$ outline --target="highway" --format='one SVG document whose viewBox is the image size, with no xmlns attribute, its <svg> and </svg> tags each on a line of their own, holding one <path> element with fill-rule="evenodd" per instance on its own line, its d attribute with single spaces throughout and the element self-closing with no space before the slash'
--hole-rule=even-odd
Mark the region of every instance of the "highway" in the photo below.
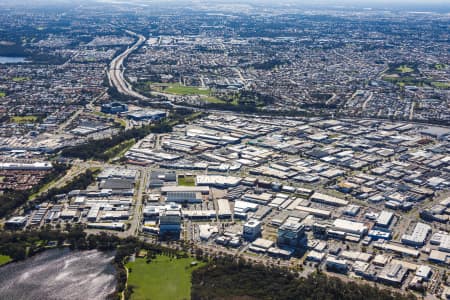
<svg viewBox="0 0 450 300">
<path fill-rule="evenodd" d="M 121 93 L 135 98 L 142 99 L 146 99 L 148 98 L 132 90 L 131 85 L 125 80 L 124 75 L 124 67 L 123 62 L 130 54 L 141 46 L 145 42 L 146 38 L 142 35 L 140 35 L 130 31 L 127 31 L 128 34 L 138 37 L 138 41 L 130 47 L 116 57 L 111 61 L 110 66 L 108 72 L 108 77 L 111 84 Z"/>
<path fill-rule="evenodd" d="M 113 59 L 110 64 L 109 69 L 107 73 L 110 85 L 115 87 L 119 93 L 138 99 L 151 102 L 157 104 L 164 104 L 174 108 L 179 107 L 185 107 L 175 105 L 170 101 L 176 96 L 167 94 L 155 92 L 152 92 L 152 94 L 157 95 L 164 96 L 170 100 L 166 101 L 155 101 L 152 99 L 133 90 L 132 85 L 125 79 L 124 74 L 125 69 L 123 63 L 126 58 L 133 52 L 139 48 L 146 40 L 144 36 L 131 31 L 126 30 L 126 33 L 133 36 L 137 37 L 138 41 L 130 47 Z"/>
</svg>

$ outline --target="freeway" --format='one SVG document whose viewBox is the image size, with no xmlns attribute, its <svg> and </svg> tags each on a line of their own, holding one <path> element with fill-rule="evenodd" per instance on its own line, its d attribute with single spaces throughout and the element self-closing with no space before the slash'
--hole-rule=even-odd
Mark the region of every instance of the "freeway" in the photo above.
<svg viewBox="0 0 450 300">
<path fill-rule="evenodd" d="M 123 62 L 130 54 L 141 46 L 145 42 L 146 38 L 142 35 L 140 35 L 130 31 L 127 31 L 128 34 L 138 37 L 138 41 L 130 47 L 113 59 L 110 65 L 108 72 L 108 77 L 110 82 L 120 93 L 134 97 L 139 99 L 146 98 L 146 97 L 136 92 L 132 89 L 130 84 L 125 80 L 124 75 L 124 69 Z"/>
<path fill-rule="evenodd" d="M 146 40 L 144 36 L 131 31 L 125 31 L 130 35 L 132 35 L 138 38 L 137 42 L 113 59 L 110 64 L 109 69 L 107 73 L 110 85 L 115 87 L 119 93 L 138 99 L 142 100 L 149 101 L 156 104 L 164 104 L 174 108 L 177 107 L 183 107 L 175 105 L 170 101 L 174 98 L 174 95 L 165 94 L 165 93 L 152 92 L 152 94 L 157 95 L 164 96 L 170 100 L 164 101 L 155 101 L 148 97 L 137 92 L 133 90 L 132 85 L 125 79 L 124 74 L 125 69 L 123 63 L 128 56 L 133 52 L 139 48 Z"/>
</svg>

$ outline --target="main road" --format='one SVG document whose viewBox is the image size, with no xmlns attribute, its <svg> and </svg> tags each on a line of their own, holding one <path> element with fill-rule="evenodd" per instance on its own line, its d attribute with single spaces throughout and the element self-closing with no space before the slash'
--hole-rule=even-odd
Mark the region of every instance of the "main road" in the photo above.
<svg viewBox="0 0 450 300">
<path fill-rule="evenodd" d="M 129 31 L 126 32 L 129 34 L 135 36 L 138 38 L 137 42 L 116 57 L 111 61 L 110 66 L 108 72 L 108 77 L 111 84 L 113 86 L 118 90 L 118 92 L 135 98 L 142 99 L 144 96 L 136 92 L 132 89 L 130 84 L 125 80 L 124 75 L 124 67 L 123 62 L 130 54 L 141 46 L 145 42 L 146 38 L 142 35 Z"/>
<path fill-rule="evenodd" d="M 151 102 L 157 104 L 163 104 L 168 105 L 172 107 L 184 107 L 182 106 L 174 105 L 171 101 L 174 97 L 174 95 L 164 94 L 166 93 L 150 92 L 155 95 L 165 96 L 169 100 L 165 101 L 155 101 L 152 99 L 133 90 L 132 85 L 125 79 L 124 74 L 125 69 L 123 64 L 125 59 L 133 52 L 139 48 L 147 39 L 142 35 L 128 30 L 125 32 L 133 36 L 137 37 L 139 39 L 134 44 L 116 57 L 111 61 L 108 71 L 108 78 L 111 86 L 115 87 L 119 93 L 138 99 Z"/>
</svg>

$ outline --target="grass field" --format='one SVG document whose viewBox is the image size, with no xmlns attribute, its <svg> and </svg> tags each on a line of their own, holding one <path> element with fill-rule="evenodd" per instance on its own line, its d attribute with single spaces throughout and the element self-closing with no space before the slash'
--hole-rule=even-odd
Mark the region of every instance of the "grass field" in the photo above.
<svg viewBox="0 0 450 300">
<path fill-rule="evenodd" d="M 398 67 L 396 70 L 401 73 L 410 73 L 414 71 L 415 70 L 411 68 L 406 65 L 401 65 L 403 66 Z"/>
<path fill-rule="evenodd" d="M 209 96 L 212 92 L 208 89 L 204 89 L 199 87 L 191 86 L 185 86 L 181 84 L 177 83 L 159 84 L 150 83 L 151 87 L 155 89 L 159 89 L 164 92 L 172 94 L 183 95 L 202 95 Z"/>
<path fill-rule="evenodd" d="M 206 97 L 201 98 L 207 102 L 212 103 L 214 103 L 222 104 L 226 103 L 226 102 L 218 98 L 210 96 L 206 96 Z"/>
<path fill-rule="evenodd" d="M 7 96 L 6 95 L 6 93 L 1 91 L 0 92 L 0 98 Z"/>
<path fill-rule="evenodd" d="M 12 81 L 16 82 L 20 82 L 27 81 L 30 79 L 27 77 L 14 77 L 13 76 Z"/>
<path fill-rule="evenodd" d="M 450 87 L 450 82 L 432 82 L 431 84 L 436 87 L 439 88 L 445 89 L 449 89 Z"/>
<path fill-rule="evenodd" d="M 36 122 L 36 121 L 38 117 L 36 116 L 13 116 L 12 118 L 11 116 L 11 121 L 15 123 L 31 123 Z"/>
<path fill-rule="evenodd" d="M 9 256 L 5 255 L 0 255 L 0 266 L 5 264 L 11 261 L 12 260 Z"/>
<path fill-rule="evenodd" d="M 131 300 L 177 300 L 190 299 L 191 281 L 191 277 L 192 271 L 201 266 L 201 263 L 194 267 L 189 266 L 195 260 L 191 258 L 172 259 L 166 256 L 159 256 L 147 265 L 145 258 L 138 258 L 133 262 L 129 262 L 126 266 L 129 271 L 128 285 L 133 288 L 133 292 L 131 296 Z"/>
<path fill-rule="evenodd" d="M 193 95 L 197 95 L 202 96 L 201 99 L 207 102 L 212 103 L 225 103 L 225 101 L 219 99 L 211 95 L 211 90 L 207 88 L 203 88 L 194 86 L 187 86 L 177 83 L 153 83 L 149 83 L 150 88 L 157 91 L 166 93 L 171 94 L 189 96 Z"/>
<path fill-rule="evenodd" d="M 126 122 L 127 121 L 118 117 L 116 117 L 114 121 L 120 125 L 121 127 L 125 128 L 127 124 Z"/>
<path fill-rule="evenodd" d="M 435 64 L 435 66 L 434 66 L 436 70 L 443 70 L 447 68 L 447 65 L 445 64 Z"/>
<path fill-rule="evenodd" d="M 178 85 L 180 84 L 176 84 L 174 85 L 170 85 L 166 90 L 168 93 L 184 95 L 210 95 L 210 93 L 211 93 L 209 89 L 204 89 L 197 87 Z"/>
<path fill-rule="evenodd" d="M 195 176 L 179 176 L 178 179 L 178 185 L 183 186 L 195 186 Z"/>
</svg>

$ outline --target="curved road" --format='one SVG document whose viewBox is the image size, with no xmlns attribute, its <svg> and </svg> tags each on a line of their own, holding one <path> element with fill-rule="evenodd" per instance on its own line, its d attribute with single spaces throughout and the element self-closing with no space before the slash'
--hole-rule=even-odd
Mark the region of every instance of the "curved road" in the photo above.
<svg viewBox="0 0 450 300">
<path fill-rule="evenodd" d="M 144 36 L 131 31 L 125 31 L 130 35 L 138 37 L 138 41 L 130 47 L 113 59 L 110 64 L 109 69 L 107 74 L 109 79 L 110 85 L 115 87 L 119 93 L 135 98 L 143 100 L 150 101 L 156 104 L 164 104 L 168 105 L 172 107 L 182 107 L 175 105 L 170 101 L 155 101 L 133 90 L 132 85 L 125 79 L 124 74 L 125 69 L 123 63 L 126 58 L 133 52 L 139 48 L 146 40 Z M 166 96 L 169 100 L 174 96 L 162 93 L 152 92 L 152 94 Z"/>
<path fill-rule="evenodd" d="M 108 72 L 108 77 L 111 84 L 117 89 L 119 93 L 125 94 L 133 97 L 141 99 L 143 96 L 136 92 L 132 90 L 131 85 L 125 80 L 124 75 L 124 68 L 123 63 L 126 58 L 134 51 L 140 47 L 146 40 L 144 36 L 135 33 L 130 31 L 127 31 L 128 34 L 138 37 L 138 41 L 135 44 L 128 48 L 122 53 L 113 59 L 110 65 Z"/>
</svg>

